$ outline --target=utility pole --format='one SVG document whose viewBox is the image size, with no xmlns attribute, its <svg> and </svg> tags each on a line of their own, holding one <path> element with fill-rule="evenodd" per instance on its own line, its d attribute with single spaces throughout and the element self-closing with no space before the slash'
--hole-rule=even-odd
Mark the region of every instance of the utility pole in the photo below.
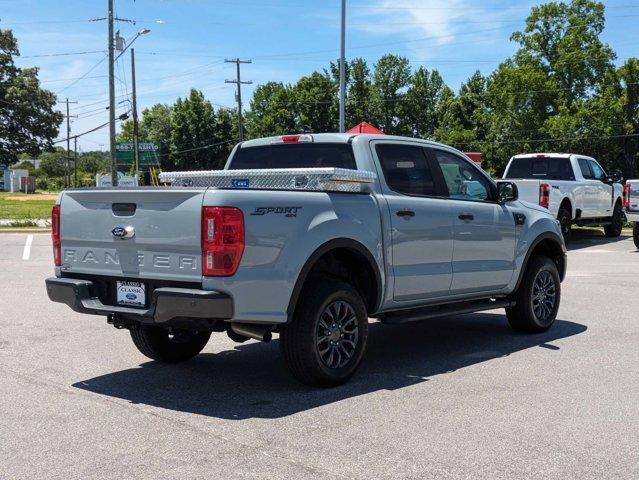
<svg viewBox="0 0 639 480">
<path fill-rule="evenodd" d="M 345 40 L 346 6 L 346 0 L 341 0 L 341 17 L 340 40 L 340 64 L 339 95 L 339 130 L 341 133 L 345 132 L 345 99 L 346 95 L 345 90 Z"/>
<path fill-rule="evenodd" d="M 131 58 L 132 92 L 132 106 L 133 128 L 133 138 L 135 171 L 136 175 L 139 175 L 139 139 L 137 105 L 136 88 L 135 65 L 135 58 L 134 49 L 131 47 Z"/>
<path fill-rule="evenodd" d="M 71 135 L 70 121 L 69 104 L 72 103 L 77 104 L 77 101 L 71 101 L 71 103 L 67 97 L 66 99 L 66 113 L 67 135 L 66 141 L 67 143 L 66 160 L 65 183 L 65 188 L 69 186 L 70 182 L 70 133 Z"/>
<path fill-rule="evenodd" d="M 242 113 L 241 86 L 243 84 L 252 84 L 252 81 L 241 81 L 240 70 L 240 64 L 251 64 L 253 60 L 241 60 L 238 58 L 234 59 L 225 59 L 225 63 L 236 63 L 236 80 L 226 80 L 225 83 L 230 83 L 237 84 L 237 88 L 236 99 L 238 106 L 238 130 L 239 142 L 242 142 L 244 139 L 244 133 Z"/>
<path fill-rule="evenodd" d="M 77 151 L 77 136 L 75 136 L 74 139 L 74 187 L 78 187 L 77 172 L 77 158 L 78 160 Z"/>
<path fill-rule="evenodd" d="M 114 27 L 113 0 L 108 0 L 108 52 L 109 98 L 109 123 L 110 145 L 111 173 L 112 186 L 117 187 L 118 183 L 116 157 L 116 145 L 115 106 L 115 91 L 114 68 Z"/>
</svg>

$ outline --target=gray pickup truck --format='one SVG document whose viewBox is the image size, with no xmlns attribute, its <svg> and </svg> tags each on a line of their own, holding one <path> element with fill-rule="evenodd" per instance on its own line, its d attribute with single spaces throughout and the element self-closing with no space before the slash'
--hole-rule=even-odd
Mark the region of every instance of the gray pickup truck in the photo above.
<svg viewBox="0 0 639 480">
<path fill-rule="evenodd" d="M 639 249 L 639 179 L 635 179 L 633 180 L 627 180 L 624 186 L 623 195 L 623 202 L 627 221 L 633 225 L 633 238 L 636 248 Z"/>
<path fill-rule="evenodd" d="M 369 317 L 391 324 L 505 307 L 509 324 L 519 332 L 541 332 L 551 327 L 559 309 L 561 284 L 566 270 L 566 251 L 559 224 L 545 208 L 518 200 L 517 186 L 507 181 L 496 183 L 461 152 L 444 145 L 418 139 L 368 134 L 289 135 L 246 141 L 234 147 L 224 170 L 213 172 L 180 172 L 163 174 L 173 186 L 156 188 L 75 189 L 62 192 L 51 216 L 55 277 L 45 280 L 49 297 L 79 312 L 106 316 L 115 327 L 128 329 L 137 348 L 149 358 L 167 362 L 184 361 L 197 355 L 205 346 L 212 332 L 225 332 L 238 343 L 252 338 L 267 342 L 277 332 L 282 355 L 293 376 L 306 384 L 329 387 L 345 382 L 357 370 L 366 349 Z"/>
</svg>

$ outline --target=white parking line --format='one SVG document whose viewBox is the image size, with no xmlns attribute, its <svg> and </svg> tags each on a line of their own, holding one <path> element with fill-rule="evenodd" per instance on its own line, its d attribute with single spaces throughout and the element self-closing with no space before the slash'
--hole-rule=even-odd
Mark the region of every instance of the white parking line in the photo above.
<svg viewBox="0 0 639 480">
<path fill-rule="evenodd" d="M 33 241 L 33 235 L 31 234 L 30 233 L 27 237 L 23 252 L 22 259 L 25 260 L 29 260 L 31 250 L 31 246 Z"/>
</svg>

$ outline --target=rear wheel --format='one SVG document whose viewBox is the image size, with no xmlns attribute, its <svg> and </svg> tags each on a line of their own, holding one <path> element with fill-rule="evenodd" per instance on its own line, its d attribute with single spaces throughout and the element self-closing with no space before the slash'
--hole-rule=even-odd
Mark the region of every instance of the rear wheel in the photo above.
<svg viewBox="0 0 639 480">
<path fill-rule="evenodd" d="M 554 322 L 558 311 L 561 293 L 560 278 L 556 264 L 550 258 L 543 256 L 536 256 L 530 260 L 523 279 L 515 296 L 516 305 L 506 309 L 507 317 L 512 328 L 518 331 L 528 333 L 538 333 L 548 330 Z"/>
<path fill-rule="evenodd" d="M 635 222 L 633 228 L 633 237 L 634 243 L 637 249 L 639 249 L 639 222 Z"/>
<path fill-rule="evenodd" d="M 339 385 L 347 381 L 356 371 L 364 354 L 367 342 L 368 322 L 365 304 L 356 290 L 348 284 L 329 278 L 314 282 L 303 291 L 292 322 L 283 329 L 280 335 L 280 347 L 284 360 L 292 374 L 297 380 L 310 386 L 329 387 Z"/>
<path fill-rule="evenodd" d="M 606 237 L 616 238 L 620 236 L 622 232 L 623 224 L 623 213 L 621 203 L 617 202 L 614 207 L 612 219 L 612 223 L 604 227 Z"/>
<path fill-rule="evenodd" d="M 566 208 L 560 207 L 558 214 L 557 219 L 560 223 L 561 231 L 565 243 L 568 243 L 571 235 L 572 217 L 570 212 Z"/>
<path fill-rule="evenodd" d="M 206 345 L 210 337 L 211 332 L 199 332 L 176 329 L 170 330 L 155 326 L 141 325 L 136 328 L 132 328 L 130 332 L 133 342 L 140 352 L 149 358 L 159 361 L 170 363 L 175 363 L 188 360 L 199 354 Z"/>
</svg>

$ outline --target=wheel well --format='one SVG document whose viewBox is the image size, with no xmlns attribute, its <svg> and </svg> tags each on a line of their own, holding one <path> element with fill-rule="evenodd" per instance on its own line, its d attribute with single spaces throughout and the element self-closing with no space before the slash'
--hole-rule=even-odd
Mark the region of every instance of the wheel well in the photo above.
<svg viewBox="0 0 639 480">
<path fill-rule="evenodd" d="M 561 203 L 560 205 L 560 209 L 563 208 L 567 210 L 570 214 L 572 219 L 573 216 L 574 217 L 572 209 L 572 205 L 571 201 L 567 198 L 564 198 Z"/>
<path fill-rule="evenodd" d="M 540 255 L 549 257 L 557 266 L 560 277 L 563 281 L 566 270 L 566 261 L 564 252 L 560 243 L 550 238 L 546 238 L 538 242 L 533 248 L 526 264 L 526 268 L 531 258 Z"/>
<path fill-rule="evenodd" d="M 295 287 L 289 308 L 289 322 L 293 314 L 299 297 L 304 288 L 319 277 L 339 279 L 348 283 L 356 289 L 362 298 L 369 314 L 373 313 L 378 309 L 379 298 L 381 287 L 379 275 L 372 259 L 355 248 L 346 247 L 337 247 L 321 253 L 311 264 L 306 266 L 303 270 L 304 277 L 299 279 L 302 283 Z"/>
</svg>

